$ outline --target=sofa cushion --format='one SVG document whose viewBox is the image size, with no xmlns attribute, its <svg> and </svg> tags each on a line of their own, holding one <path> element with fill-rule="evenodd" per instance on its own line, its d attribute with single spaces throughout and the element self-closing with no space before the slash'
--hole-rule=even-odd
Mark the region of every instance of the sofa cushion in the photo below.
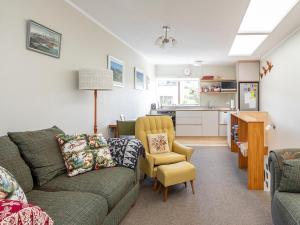
<svg viewBox="0 0 300 225">
<path fill-rule="evenodd" d="M 300 159 L 298 158 L 299 159 L 284 160 L 283 162 L 282 171 L 282 175 L 279 187 L 279 191 L 286 192 L 300 192 Z"/>
<path fill-rule="evenodd" d="M 295 193 L 281 192 L 276 191 L 274 195 L 274 197 L 272 201 L 272 213 L 274 224 L 283 224 L 296 225 L 300 223 L 300 194 Z"/>
<path fill-rule="evenodd" d="M 119 167 L 114 167 L 112 168 L 108 168 L 97 170 L 92 171 L 87 173 L 78 175 L 74 177 L 69 177 L 65 174 L 57 177 L 41 187 L 41 190 L 50 191 L 72 191 L 87 192 L 101 195 L 107 200 L 109 209 L 110 211 L 134 185 L 135 181 L 135 174 L 133 170 L 127 168 Z"/>
<path fill-rule="evenodd" d="M 186 159 L 185 155 L 179 154 L 174 152 L 170 152 L 168 153 L 156 154 L 152 154 L 151 157 L 153 157 L 155 166 L 156 165 L 161 165 L 175 163 L 179 162 L 186 161 Z"/>
<path fill-rule="evenodd" d="M 38 185 L 43 185 L 56 176 L 62 174 L 66 172 L 66 170 L 62 156 L 55 136 L 64 132 L 55 126 L 48 129 L 35 131 L 19 132 L 9 132 L 8 134 L 12 141 L 17 144 L 22 155 L 30 167 Z"/>
<path fill-rule="evenodd" d="M 25 193 L 33 189 L 33 180 L 31 174 L 31 172 L 28 166 L 23 159 L 22 159 L 17 146 L 6 136 L 2 137 L 0 137 L 0 166 L 1 166 L 5 168 L 12 174 L 13 174 L 17 181 L 23 189 Z"/>
<path fill-rule="evenodd" d="M 63 191 L 59 192 L 46 192 L 37 190 L 33 190 L 27 194 L 28 201 L 42 208 L 53 220 L 55 225 L 81 225 L 85 224 L 94 225 L 100 225 L 103 221 L 108 212 L 107 204 L 105 199 L 101 196 L 89 193 L 73 192 L 67 192 Z"/>
</svg>

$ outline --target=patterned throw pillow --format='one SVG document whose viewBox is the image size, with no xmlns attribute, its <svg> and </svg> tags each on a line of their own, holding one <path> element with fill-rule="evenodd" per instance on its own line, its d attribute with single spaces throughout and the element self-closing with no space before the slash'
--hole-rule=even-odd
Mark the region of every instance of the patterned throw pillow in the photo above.
<svg viewBox="0 0 300 225">
<path fill-rule="evenodd" d="M 102 147 L 104 148 L 95 149 L 94 152 L 96 157 L 95 158 L 95 164 L 94 168 L 96 169 L 103 168 L 113 167 L 116 166 L 115 162 L 113 160 L 112 156 L 108 147 Z"/>
<path fill-rule="evenodd" d="M 61 148 L 62 153 L 68 173 L 68 176 L 74 176 L 78 174 L 84 173 L 93 169 L 94 161 L 94 157 L 93 152 L 94 151 L 89 149 L 87 141 L 85 135 L 69 135 L 61 134 L 56 136 L 59 144 Z"/>
<path fill-rule="evenodd" d="M 108 141 L 109 150 L 110 150 L 112 157 L 114 161 L 117 165 L 135 170 L 136 168 L 139 156 L 142 155 L 144 156 L 144 148 L 142 144 L 138 139 L 126 138 L 109 138 Z"/>
<path fill-rule="evenodd" d="M 2 199 L 15 200 L 20 201 L 24 203 L 27 203 L 27 199 L 24 192 L 14 177 L 9 171 L 4 168 L 0 166 L 0 200 Z"/>
<path fill-rule="evenodd" d="M 102 167 L 111 167 L 115 166 L 113 160 L 109 151 L 107 147 L 95 148 L 96 146 L 100 145 L 99 139 L 96 140 L 89 138 L 90 136 L 84 134 L 78 135 L 70 135 L 60 134 L 62 135 L 57 135 L 57 139 L 60 146 L 65 163 L 68 172 L 68 176 L 73 176 L 90 171 L 94 169 L 98 169 Z"/>
<path fill-rule="evenodd" d="M 169 146 L 168 143 L 168 138 L 167 133 L 162 133 L 158 134 L 149 134 L 147 135 L 149 146 L 149 150 L 151 154 L 156 154 L 170 152 Z"/>
<path fill-rule="evenodd" d="M 104 138 L 102 134 L 94 134 L 90 135 L 87 135 L 88 143 L 89 147 L 92 149 L 100 148 L 103 147 L 107 147 L 107 142 L 105 138 Z"/>
<path fill-rule="evenodd" d="M 31 225 L 29 224 L 36 225 L 53 225 L 54 223 L 47 213 L 43 211 L 40 207 L 25 203 L 19 201 L 9 200 L 2 200 L 4 199 L 0 200 L 0 224 L 3 225 L 21 225 L 19 224 L 26 225 Z"/>
</svg>

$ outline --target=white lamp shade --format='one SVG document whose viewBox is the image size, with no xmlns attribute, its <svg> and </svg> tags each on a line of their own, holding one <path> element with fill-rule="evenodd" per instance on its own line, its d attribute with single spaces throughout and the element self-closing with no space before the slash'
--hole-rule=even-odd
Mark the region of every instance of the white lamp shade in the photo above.
<svg viewBox="0 0 300 225">
<path fill-rule="evenodd" d="M 79 89 L 84 90 L 109 90 L 113 88 L 113 73 L 111 70 L 103 69 L 82 69 L 80 70 L 79 71 Z"/>
</svg>

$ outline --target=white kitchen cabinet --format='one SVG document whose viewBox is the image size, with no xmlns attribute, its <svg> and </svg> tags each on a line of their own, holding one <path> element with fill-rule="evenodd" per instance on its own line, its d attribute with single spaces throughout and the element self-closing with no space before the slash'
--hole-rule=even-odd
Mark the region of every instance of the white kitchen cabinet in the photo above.
<svg viewBox="0 0 300 225">
<path fill-rule="evenodd" d="M 202 136 L 202 125 L 176 125 L 176 136 Z"/>
<path fill-rule="evenodd" d="M 219 125 L 219 136 L 227 136 L 227 125 Z"/>
<path fill-rule="evenodd" d="M 219 116 L 218 111 L 203 111 L 202 114 L 202 136 L 218 136 L 219 134 Z"/>
<path fill-rule="evenodd" d="M 184 111 L 176 111 L 176 136 L 202 136 L 202 111 L 197 111 L 188 110 Z"/>
<path fill-rule="evenodd" d="M 242 61 L 237 63 L 237 68 L 236 66 L 237 72 L 237 78 L 239 82 L 248 81 L 259 81 L 259 75 L 260 65 L 259 61 L 246 61 L 244 62 Z"/>
</svg>

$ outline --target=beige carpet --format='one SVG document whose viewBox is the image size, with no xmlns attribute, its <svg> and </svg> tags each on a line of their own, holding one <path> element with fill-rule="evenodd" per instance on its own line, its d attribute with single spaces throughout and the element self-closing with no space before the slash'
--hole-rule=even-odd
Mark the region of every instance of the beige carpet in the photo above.
<svg viewBox="0 0 300 225">
<path fill-rule="evenodd" d="M 267 225 L 271 225 L 270 200 L 269 192 L 259 191 L 247 191 L 247 176 L 246 171 L 237 168 L 237 154 L 231 153 L 227 147 L 199 147 L 195 150 L 192 161 L 197 168 L 196 195 L 192 194 L 190 186 L 186 189 L 181 185 L 174 186 L 169 193 L 169 198 L 167 202 L 162 202 L 162 195 L 152 191 L 151 186 L 151 181 L 147 180 L 142 184 L 140 195 L 135 205 L 120 224 L 125 225 Z"/>
</svg>

